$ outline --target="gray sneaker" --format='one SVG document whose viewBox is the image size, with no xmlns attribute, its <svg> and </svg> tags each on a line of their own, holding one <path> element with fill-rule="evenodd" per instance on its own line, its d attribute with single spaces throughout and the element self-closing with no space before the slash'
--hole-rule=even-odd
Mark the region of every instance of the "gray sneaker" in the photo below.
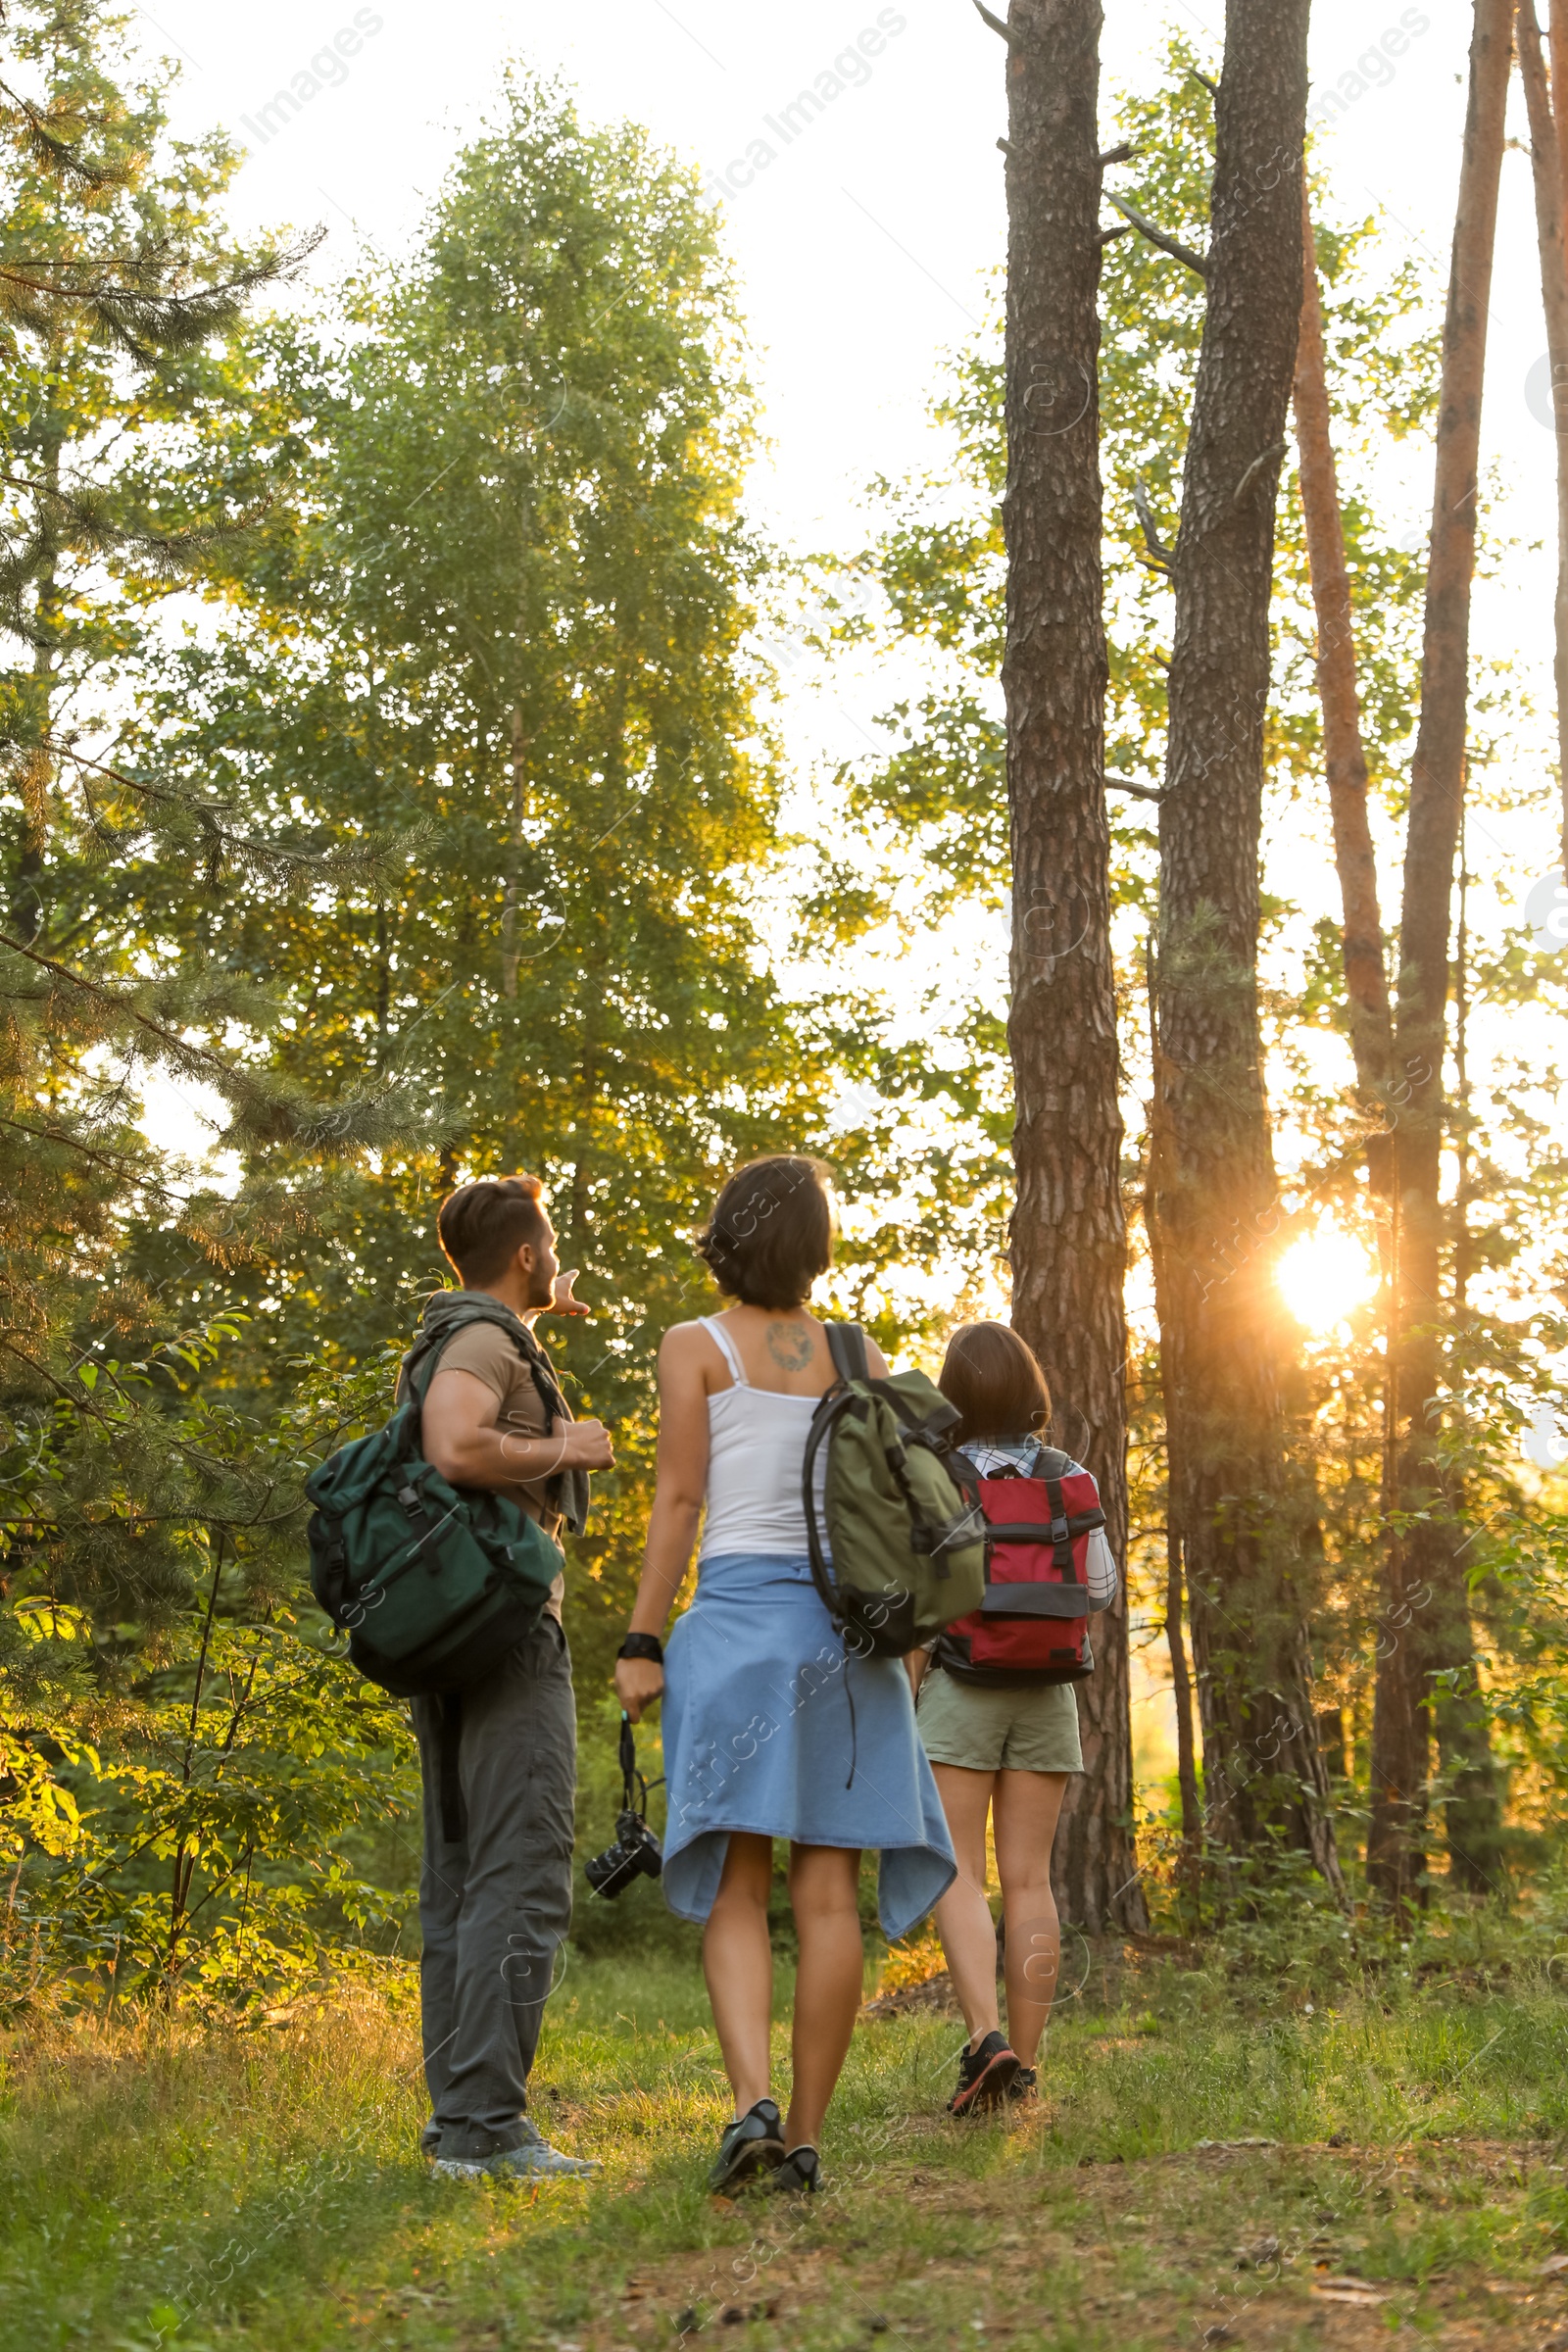
<svg viewBox="0 0 1568 2352">
<path fill-rule="evenodd" d="M 436 2177 L 469 2180 L 482 2179 L 513 2180 L 547 2177 L 590 2178 L 602 2170 L 599 2160 L 572 2158 L 551 2146 L 528 2119 L 523 2118 L 518 2127 L 523 2135 L 522 2143 L 512 2149 L 498 2150 L 482 2158 L 436 2157 L 432 2170 Z"/>
</svg>

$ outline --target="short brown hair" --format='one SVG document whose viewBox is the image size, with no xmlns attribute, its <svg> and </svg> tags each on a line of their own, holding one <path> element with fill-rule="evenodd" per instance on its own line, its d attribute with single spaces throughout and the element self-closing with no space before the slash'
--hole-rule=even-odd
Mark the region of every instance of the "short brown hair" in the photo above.
<svg viewBox="0 0 1568 2352">
<path fill-rule="evenodd" d="M 542 1244 L 546 1228 L 541 1182 L 536 1176 L 520 1173 L 505 1178 L 480 1180 L 458 1188 L 441 1203 L 437 1222 L 438 1238 L 443 1251 L 465 1284 L 480 1284 L 502 1272 L 524 1244 Z"/>
<path fill-rule="evenodd" d="M 1052 1415 L 1052 1401 L 1044 1371 L 1030 1347 L 1009 1327 L 992 1321 L 959 1327 L 950 1341 L 937 1387 L 957 1407 L 960 1418 L 953 1440 L 959 1445 L 971 1440 L 1017 1437 L 1042 1432 Z"/>
<path fill-rule="evenodd" d="M 695 1241 L 698 1253 L 707 1261 L 719 1288 L 740 1301 L 778 1311 L 804 1304 L 816 1278 L 828 1269 L 832 1261 L 833 1220 L 826 1166 L 811 1157 L 792 1154 L 760 1158 L 739 1169 L 721 1189 L 710 1217 Z"/>
</svg>

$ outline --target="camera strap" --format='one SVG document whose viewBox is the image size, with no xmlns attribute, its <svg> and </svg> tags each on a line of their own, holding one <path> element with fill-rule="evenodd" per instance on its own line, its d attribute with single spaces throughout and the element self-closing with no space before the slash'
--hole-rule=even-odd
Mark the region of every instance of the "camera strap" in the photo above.
<svg viewBox="0 0 1568 2352">
<path fill-rule="evenodd" d="M 619 1760 L 623 1783 L 622 1810 L 635 1813 L 640 1820 L 646 1821 L 647 1801 L 651 1788 L 663 1785 L 661 1779 L 650 1784 L 637 1768 L 635 1742 L 629 1716 L 622 1711 L 619 1738 Z"/>
</svg>

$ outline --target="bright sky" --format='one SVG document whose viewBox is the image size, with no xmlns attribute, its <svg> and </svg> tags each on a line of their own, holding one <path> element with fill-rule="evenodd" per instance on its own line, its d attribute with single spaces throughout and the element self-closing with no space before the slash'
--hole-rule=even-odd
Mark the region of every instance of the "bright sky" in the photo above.
<svg viewBox="0 0 1568 2352">
<path fill-rule="evenodd" d="M 1004 47 L 965 0 L 794 0 L 788 9 L 705 0 L 600 0 L 590 9 L 535 0 L 448 0 L 437 10 L 406 0 L 274 0 L 267 7 L 163 0 L 140 16 L 150 48 L 184 58 L 175 127 L 193 133 L 218 122 L 251 151 L 232 202 L 240 225 L 325 222 L 331 234 L 314 269 L 318 283 L 349 269 L 366 242 L 394 253 L 413 235 L 456 147 L 476 128 L 508 56 L 564 74 L 593 119 L 632 115 L 708 174 L 727 176 L 726 208 L 772 450 L 752 486 L 755 514 L 780 540 L 805 550 L 857 539 L 856 501 L 872 473 L 898 474 L 934 454 L 923 414 L 943 359 L 982 313 L 981 281 L 1003 256 Z M 1386 210 L 1396 235 L 1425 249 L 1445 276 L 1458 163 L 1470 11 L 1461 0 L 1316 0 L 1312 45 L 1314 98 L 1340 86 L 1350 100 L 1323 149 L 1345 211 Z M 1541 388 L 1544 347 L 1527 158 L 1506 158 L 1487 399 L 1486 451 L 1507 487 L 1492 527 L 1530 540 L 1550 529 L 1554 445 Z M 1494 919 L 1556 860 L 1545 760 L 1549 715 L 1550 567 L 1546 554 L 1522 554 L 1477 598 L 1477 650 L 1520 652 L 1540 711 L 1520 728 L 1521 782 L 1540 780 L 1531 814 L 1471 829 L 1471 865 L 1486 875 Z M 1220 56 L 1223 0 L 1106 0 L 1106 88 L 1149 81 L 1165 28 L 1178 25 Z M 790 706 L 790 742 L 803 775 L 819 755 L 858 751 L 887 688 L 849 672 L 822 701 Z M 774 127 L 793 98 L 845 58 L 843 95 L 787 143 Z M 1302 898 L 1333 905 L 1323 823 L 1299 848 L 1317 870 Z M 761 138 L 775 154 L 745 185 L 747 149 Z M 1408 518 L 1420 529 L 1431 498 L 1426 466 Z M 277 93 L 304 91 L 303 104 L 276 107 Z"/>
<path fill-rule="evenodd" d="M 590 9 L 530 0 L 451 0 L 435 11 L 407 0 L 275 0 L 267 8 L 164 0 L 139 13 L 149 46 L 184 60 L 175 125 L 190 132 L 219 122 L 250 152 L 233 203 L 243 225 L 325 221 L 331 234 L 315 270 L 321 280 L 350 268 L 365 241 L 394 252 L 411 237 L 457 145 L 476 128 L 508 56 L 565 74 L 591 117 L 632 116 L 728 188 L 725 199 L 772 449 L 753 485 L 754 512 L 782 540 L 807 549 L 855 536 L 855 503 L 870 474 L 899 473 L 932 452 L 923 415 L 943 355 L 966 335 L 982 308 L 980 281 L 1003 256 L 1004 47 L 965 0 L 795 0 L 787 10 L 701 0 L 600 0 Z M 1386 209 L 1396 230 L 1446 268 L 1457 168 L 1470 11 L 1461 0 L 1317 0 L 1311 52 L 1315 98 L 1342 84 L 1352 96 L 1325 150 L 1347 209 Z M 1538 388 L 1535 414 L 1526 391 L 1544 350 L 1527 159 L 1508 156 L 1494 313 L 1486 438 L 1514 494 L 1500 521 L 1532 536 L 1551 511 L 1552 437 Z M 1106 0 L 1107 85 L 1147 81 L 1165 27 L 1178 25 L 1220 56 L 1223 0 Z M 1477 613 L 1481 646 L 1526 647 L 1545 677 L 1550 583 L 1538 562 Z M 796 751 L 862 749 L 877 690 L 847 678 L 814 719 L 795 713 Z M 793 98 L 850 53 L 843 95 L 787 144 L 773 129 Z M 1544 820 L 1534 873 L 1550 864 L 1550 823 Z M 760 138 L 774 160 L 756 171 L 744 159 Z"/>
<path fill-rule="evenodd" d="M 759 509 L 793 536 L 813 543 L 840 523 L 847 500 L 873 470 L 899 470 L 921 452 L 923 410 L 938 360 L 980 313 L 976 282 L 1003 252 L 1004 47 L 964 0 L 794 0 L 786 10 L 706 0 L 597 0 L 593 7 L 452 0 L 436 10 L 406 0 L 274 0 L 267 8 L 165 0 L 140 14 L 149 44 L 185 61 L 175 119 L 181 130 L 221 122 L 250 152 L 234 206 L 245 224 L 324 220 L 332 233 L 318 270 L 327 274 L 350 265 L 362 239 L 394 251 L 411 235 L 457 144 L 475 127 L 509 55 L 566 74 L 592 117 L 633 116 L 707 172 L 722 173 L 760 137 L 776 158 L 727 196 L 730 230 L 760 368 L 775 463 L 757 485 Z M 1328 90 L 1391 31 L 1397 60 L 1380 57 L 1333 134 L 1333 168 L 1346 204 L 1385 205 L 1405 235 L 1446 263 L 1470 11 L 1458 0 L 1319 0 L 1313 12 L 1313 90 Z M 1535 503 L 1548 491 L 1552 437 L 1526 406 L 1526 373 L 1544 348 L 1525 159 L 1510 156 L 1494 312 L 1490 438 Z M 1166 24 L 1221 50 L 1221 0 L 1107 0 L 1104 53 L 1111 80 L 1139 81 Z M 867 32 L 883 46 L 841 75 L 853 85 L 787 146 L 765 124 Z M 302 74 L 323 84 L 287 122 L 262 111 Z"/>
</svg>

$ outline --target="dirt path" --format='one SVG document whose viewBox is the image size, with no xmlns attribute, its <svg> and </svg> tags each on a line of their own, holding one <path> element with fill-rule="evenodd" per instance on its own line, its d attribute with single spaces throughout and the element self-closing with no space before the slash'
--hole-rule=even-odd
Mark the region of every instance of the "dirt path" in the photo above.
<svg viewBox="0 0 1568 2352">
<path fill-rule="evenodd" d="M 1033 2132 L 1016 2132 L 1016 2165 L 984 2184 L 889 2165 L 878 2180 L 789 2214 L 761 2200 L 714 2201 L 715 2222 L 756 2221 L 755 2235 L 639 2272 L 615 2312 L 574 2339 L 593 2352 L 715 2337 L 732 2346 L 1011 2345 L 1134 2352 L 1225 2345 L 1369 2352 L 1394 2338 L 1447 2348 L 1568 2348 L 1568 2263 L 1557 2273 L 1532 2212 L 1534 2187 L 1556 2191 L 1563 2175 L 1538 2143 L 1426 2142 L 1396 2150 L 1240 2144 L 1062 2174 L 1031 2163 Z M 1477 2258 L 1505 2216 L 1522 2261 L 1503 2272 Z"/>
</svg>

